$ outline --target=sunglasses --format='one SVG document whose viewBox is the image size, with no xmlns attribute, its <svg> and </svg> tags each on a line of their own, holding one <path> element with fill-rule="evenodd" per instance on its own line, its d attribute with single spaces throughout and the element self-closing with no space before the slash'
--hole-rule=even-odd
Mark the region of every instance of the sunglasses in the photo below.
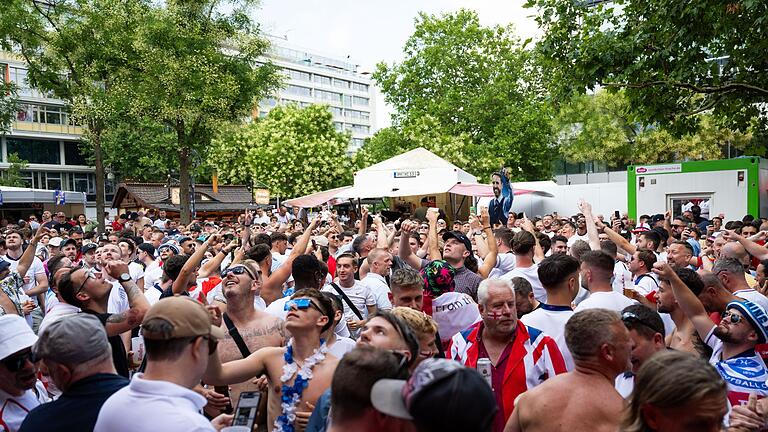
<svg viewBox="0 0 768 432">
<path fill-rule="evenodd" d="M 723 315 L 723 317 L 729 319 L 731 323 L 736 324 L 741 323 L 744 319 L 744 317 L 740 315 L 734 313 L 730 311 L 726 311 Z"/>
<path fill-rule="evenodd" d="M 6 368 L 10 372 L 17 372 L 22 369 L 25 365 L 28 360 L 32 363 L 36 363 L 38 360 L 34 355 L 31 350 L 12 356 L 6 358 L 0 361 Z"/>
<path fill-rule="evenodd" d="M 627 322 L 636 322 L 652 330 L 657 333 L 664 334 L 666 333 L 663 329 L 659 329 L 652 325 L 648 323 L 634 313 L 630 312 L 624 312 L 622 315 L 622 321 Z"/>
<path fill-rule="evenodd" d="M 252 279 L 256 279 L 254 275 L 247 268 L 247 267 L 240 265 L 241 266 L 236 266 L 229 268 L 228 268 L 221 272 L 221 279 L 225 278 L 228 274 L 241 275 L 245 273 L 247 273 Z"/>
<path fill-rule="evenodd" d="M 92 278 L 95 278 L 94 274 L 89 270 L 87 270 L 86 273 L 86 277 L 83 282 L 79 285 L 78 289 L 75 291 L 75 295 L 81 292 L 83 289 L 88 280 Z M 78 270 L 81 268 L 77 268 L 73 270 L 73 273 Z"/>
<path fill-rule="evenodd" d="M 286 302 L 284 306 L 284 311 L 290 311 L 294 306 L 298 310 L 305 310 L 310 307 L 314 307 L 314 308 L 322 313 L 321 309 L 316 305 L 308 298 L 301 298 L 297 299 L 292 299 Z"/>
</svg>

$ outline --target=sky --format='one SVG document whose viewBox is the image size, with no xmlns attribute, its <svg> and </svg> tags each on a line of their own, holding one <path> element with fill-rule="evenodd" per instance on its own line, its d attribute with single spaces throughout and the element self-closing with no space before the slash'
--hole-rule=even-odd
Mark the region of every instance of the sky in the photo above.
<svg viewBox="0 0 768 432">
<path fill-rule="evenodd" d="M 482 24 L 487 26 L 513 24 L 518 35 L 523 39 L 536 36 L 538 32 L 535 22 L 531 16 L 534 10 L 522 8 L 525 0 L 312 0 L 262 0 L 260 7 L 255 13 L 254 19 L 261 24 L 263 32 L 280 37 L 286 37 L 289 42 L 319 53 L 342 59 L 349 56 L 351 61 L 360 65 L 359 72 L 373 72 L 377 63 L 382 61 L 390 63 L 402 60 L 402 47 L 414 29 L 414 19 L 419 12 L 437 14 L 455 11 L 461 8 L 476 10 Z M 376 129 L 388 126 L 390 109 L 385 103 L 381 94 L 376 90 Z"/>
</svg>

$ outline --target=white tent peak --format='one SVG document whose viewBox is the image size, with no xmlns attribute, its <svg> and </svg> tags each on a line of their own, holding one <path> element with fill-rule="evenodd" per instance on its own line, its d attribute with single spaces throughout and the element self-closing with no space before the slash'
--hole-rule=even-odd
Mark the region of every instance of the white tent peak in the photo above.
<svg viewBox="0 0 768 432">
<path fill-rule="evenodd" d="M 364 171 L 397 170 L 422 169 L 426 169 L 430 168 L 437 169 L 444 169 L 449 168 L 457 170 L 461 170 L 460 168 L 422 147 L 417 148 L 393 157 L 365 168 L 355 173 L 356 175 Z"/>
</svg>

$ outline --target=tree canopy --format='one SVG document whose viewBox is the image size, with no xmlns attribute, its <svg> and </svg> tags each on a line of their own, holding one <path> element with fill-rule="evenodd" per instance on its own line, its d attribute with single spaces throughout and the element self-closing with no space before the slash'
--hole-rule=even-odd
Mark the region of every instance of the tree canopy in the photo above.
<svg viewBox="0 0 768 432">
<path fill-rule="evenodd" d="M 415 30 L 404 46 L 404 61 L 393 64 L 379 64 L 373 78 L 380 86 L 386 101 L 394 107 L 392 128 L 381 132 L 365 145 L 379 149 L 364 149 L 366 159 L 378 154 L 398 154 L 408 148 L 397 148 L 398 144 L 412 147 L 416 141 L 462 143 L 460 153 L 453 154 L 430 148 L 475 175 L 485 178 L 502 166 L 513 166 L 513 178 L 520 180 L 547 178 L 551 172 L 552 144 L 551 121 L 552 114 L 532 54 L 514 34 L 511 27 L 483 27 L 474 11 L 463 10 L 438 16 L 421 14 L 416 18 Z M 394 146 L 391 150 L 381 151 L 388 145 Z"/>
<path fill-rule="evenodd" d="M 711 119 L 728 128 L 744 132 L 751 130 L 762 136 L 768 127 L 763 106 L 768 99 L 768 63 L 764 54 L 768 48 L 768 2 L 750 0 L 730 2 L 711 0 L 676 1 L 672 0 L 618 0 L 592 5 L 586 1 L 558 0 L 528 0 L 526 5 L 538 10 L 537 21 L 544 34 L 538 46 L 548 87 L 555 102 L 565 102 L 573 95 L 598 88 L 623 89 L 631 110 L 643 124 L 659 124 L 678 136 L 695 131 L 703 117 L 695 115 L 706 111 L 712 114 Z"/>
<path fill-rule="evenodd" d="M 210 155 L 211 163 L 215 166 L 222 181 L 230 183 L 253 184 L 258 181 L 269 186 L 271 195 L 290 198 L 350 184 L 352 180 L 352 164 L 347 152 L 350 140 L 348 133 L 337 131 L 334 127 L 331 112 L 324 105 L 313 105 L 303 108 L 293 105 L 273 108 L 265 118 L 257 119 L 249 124 L 223 132 L 213 142 Z"/>
</svg>

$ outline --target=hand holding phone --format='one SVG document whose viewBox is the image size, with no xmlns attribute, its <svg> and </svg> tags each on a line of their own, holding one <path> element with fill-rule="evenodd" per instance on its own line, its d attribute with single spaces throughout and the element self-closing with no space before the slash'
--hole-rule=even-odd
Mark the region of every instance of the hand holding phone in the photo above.
<svg viewBox="0 0 768 432">
<path fill-rule="evenodd" d="M 243 426 L 247 427 L 251 430 L 253 430 L 255 424 L 256 416 L 259 406 L 261 398 L 261 393 L 258 391 L 247 391 L 241 393 L 238 400 L 237 407 L 234 414 L 233 426 Z"/>
</svg>

